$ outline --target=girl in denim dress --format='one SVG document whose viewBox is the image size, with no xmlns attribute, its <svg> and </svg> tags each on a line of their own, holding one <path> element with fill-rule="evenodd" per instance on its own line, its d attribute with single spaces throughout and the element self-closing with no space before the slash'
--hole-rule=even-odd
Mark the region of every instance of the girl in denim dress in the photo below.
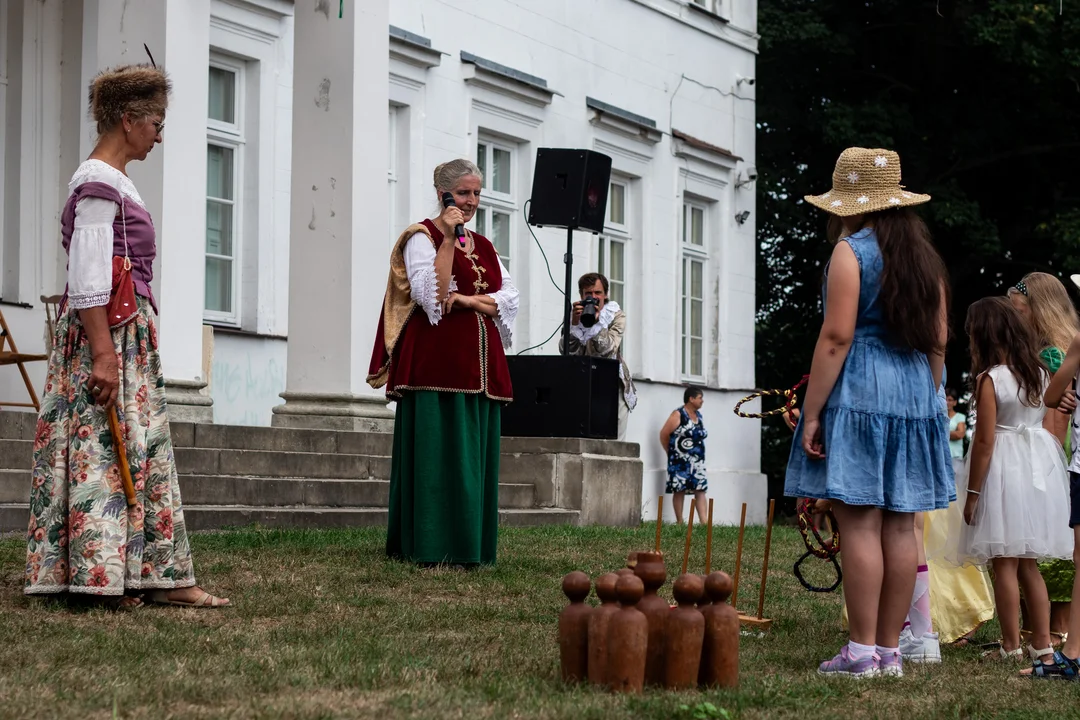
<svg viewBox="0 0 1080 720">
<path fill-rule="evenodd" d="M 844 596 L 850 619 L 850 641 L 834 659 L 822 663 L 818 672 L 859 677 L 903 674 L 899 638 L 914 590 L 917 560 L 913 513 L 946 508 L 956 495 L 945 420 L 936 395 L 943 374 L 948 294 L 946 271 L 923 223 L 908 207 L 928 201 L 930 196 L 906 192 L 900 184 L 899 156 L 892 150 L 849 148 L 837 160 L 832 190 L 805 200 L 831 213 L 830 238 L 838 240 L 825 276 L 823 326 L 815 349 L 810 379 L 787 468 L 785 495 L 830 500 L 844 536 Z"/>
</svg>

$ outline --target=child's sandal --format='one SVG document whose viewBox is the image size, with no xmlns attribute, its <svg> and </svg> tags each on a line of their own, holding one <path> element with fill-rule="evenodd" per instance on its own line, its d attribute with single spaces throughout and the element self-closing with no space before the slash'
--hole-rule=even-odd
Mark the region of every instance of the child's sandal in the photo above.
<svg viewBox="0 0 1080 720">
<path fill-rule="evenodd" d="M 1052 652 L 1053 663 L 1039 662 L 1034 664 L 1030 674 L 1032 678 L 1069 680 L 1074 681 L 1080 680 L 1080 666 L 1076 660 L 1067 658 L 1059 651 Z"/>
<path fill-rule="evenodd" d="M 988 650 L 981 653 L 981 658 L 987 661 L 1007 659 L 1022 659 L 1023 655 L 1023 649 L 1019 647 L 1011 651 L 1007 651 L 1000 645 L 995 649 Z"/>
</svg>

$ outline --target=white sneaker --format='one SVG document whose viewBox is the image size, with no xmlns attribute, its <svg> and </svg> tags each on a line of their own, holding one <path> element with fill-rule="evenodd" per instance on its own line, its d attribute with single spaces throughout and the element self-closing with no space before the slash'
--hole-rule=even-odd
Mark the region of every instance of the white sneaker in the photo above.
<svg viewBox="0 0 1080 720">
<path fill-rule="evenodd" d="M 941 663 L 941 655 L 939 637 L 938 633 L 930 632 L 917 639 L 913 635 L 909 627 L 905 627 L 900 634 L 899 643 L 899 649 L 904 660 L 916 663 Z"/>
</svg>

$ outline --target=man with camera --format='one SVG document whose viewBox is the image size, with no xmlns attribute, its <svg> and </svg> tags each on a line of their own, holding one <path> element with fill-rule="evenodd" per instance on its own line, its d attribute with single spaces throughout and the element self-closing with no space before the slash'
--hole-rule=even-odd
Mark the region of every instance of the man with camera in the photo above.
<svg viewBox="0 0 1080 720">
<path fill-rule="evenodd" d="M 622 389 L 618 417 L 618 439 L 624 438 L 629 411 L 634 409 L 637 401 L 636 392 L 629 369 L 622 356 L 621 346 L 626 324 L 626 315 L 616 302 L 607 300 L 609 284 L 606 277 L 598 273 L 587 273 L 580 278 L 578 283 L 581 300 L 574 303 L 572 312 L 568 354 L 618 359 L 620 378 Z M 560 351 L 564 348 L 560 339 Z"/>
</svg>

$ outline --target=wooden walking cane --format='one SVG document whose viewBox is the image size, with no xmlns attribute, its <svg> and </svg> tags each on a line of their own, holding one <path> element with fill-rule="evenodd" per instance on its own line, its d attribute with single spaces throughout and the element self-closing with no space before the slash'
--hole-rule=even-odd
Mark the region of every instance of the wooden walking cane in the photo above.
<svg viewBox="0 0 1080 720">
<path fill-rule="evenodd" d="M 117 456 L 117 463 L 128 506 L 132 507 L 138 504 L 127 458 L 124 436 L 119 424 L 116 408 L 111 406 L 108 410 L 109 425 Z"/>
</svg>

